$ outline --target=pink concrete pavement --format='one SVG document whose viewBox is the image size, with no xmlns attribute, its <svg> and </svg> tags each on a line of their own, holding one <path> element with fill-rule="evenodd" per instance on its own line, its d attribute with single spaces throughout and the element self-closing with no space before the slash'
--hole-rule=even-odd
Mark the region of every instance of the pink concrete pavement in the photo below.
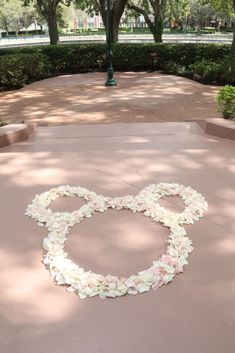
<svg viewBox="0 0 235 353">
<path fill-rule="evenodd" d="M 114 73 L 118 83 L 117 87 L 108 88 L 104 86 L 106 74 L 102 73 L 67 75 L 36 82 L 17 91 L 0 93 L 0 118 L 12 123 L 29 122 L 43 125 L 107 123 L 183 121 L 193 119 L 219 118 L 216 105 L 215 98 L 219 88 L 215 86 L 203 85 L 184 78 L 156 73 L 138 72 L 140 73 L 129 72 L 125 73 Z"/>
<path fill-rule="evenodd" d="M 0 255 L 1 302 L 0 309 L 0 349 L 1 353 L 149 353 L 234 353 L 235 339 L 235 273 L 234 266 L 235 244 L 234 237 L 235 191 L 235 142 L 204 135 L 195 123 L 156 123 L 152 124 L 125 124 L 40 127 L 34 139 L 0 149 L 1 246 Z M 183 183 L 191 186 L 203 194 L 209 203 L 209 209 L 204 218 L 186 229 L 195 246 L 184 273 L 179 275 L 169 286 L 137 296 L 127 296 L 113 300 L 103 300 L 96 298 L 81 300 L 75 295 L 67 293 L 64 288 L 55 286 L 41 262 L 42 239 L 46 235 L 46 231 L 24 215 L 25 208 L 35 195 L 57 185 L 67 184 L 84 186 L 104 195 L 116 195 L 135 194 L 145 186 L 159 181 Z M 139 215 L 125 211 L 115 212 L 110 211 L 93 217 L 74 227 L 68 240 L 67 249 L 72 259 L 89 269 L 106 274 L 127 275 L 147 267 L 154 258 L 158 257 L 166 246 L 167 229 Z M 72 210 L 79 207 L 82 202 L 74 198 L 57 200 L 53 205 L 54 210 Z M 167 207 L 177 210 L 182 210 L 182 202 L 176 198 L 168 198 L 161 202 Z"/>
</svg>

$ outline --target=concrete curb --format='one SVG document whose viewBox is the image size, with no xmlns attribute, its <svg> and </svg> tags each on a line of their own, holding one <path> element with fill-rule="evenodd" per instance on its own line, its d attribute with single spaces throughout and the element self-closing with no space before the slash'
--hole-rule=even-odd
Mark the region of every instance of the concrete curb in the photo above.
<svg viewBox="0 0 235 353">
<path fill-rule="evenodd" d="M 206 122 L 204 131 L 207 134 L 224 138 L 235 141 L 235 122 L 230 120 L 222 119 L 207 119 Z"/>
<path fill-rule="evenodd" d="M 223 138 L 235 141 L 235 122 L 233 121 L 220 118 L 210 118 L 205 120 L 195 119 L 191 119 L 187 121 L 192 122 L 192 121 L 196 122 L 199 126 L 206 134 Z"/>
<path fill-rule="evenodd" d="M 4 126 L 0 128 L 0 148 L 3 147 L 7 146 L 11 144 L 23 141 L 29 139 L 31 135 L 35 132 L 36 128 L 36 124 L 10 124 Z"/>
</svg>

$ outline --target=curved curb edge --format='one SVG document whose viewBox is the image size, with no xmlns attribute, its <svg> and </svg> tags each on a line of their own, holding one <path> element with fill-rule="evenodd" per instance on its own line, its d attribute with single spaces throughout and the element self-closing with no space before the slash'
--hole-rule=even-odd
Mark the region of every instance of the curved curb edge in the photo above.
<svg viewBox="0 0 235 353">
<path fill-rule="evenodd" d="M 199 126 L 204 132 L 206 134 L 230 140 L 235 141 L 235 122 L 230 120 L 228 120 L 221 118 L 210 118 L 205 120 L 199 119 L 190 119 L 186 121 L 191 122 L 196 122 Z"/>
<path fill-rule="evenodd" d="M 29 139 L 36 129 L 36 125 L 34 124 L 10 124 L 4 126 L 0 128 L 0 148 L 3 147 L 7 146 L 11 144 L 20 142 Z"/>
</svg>

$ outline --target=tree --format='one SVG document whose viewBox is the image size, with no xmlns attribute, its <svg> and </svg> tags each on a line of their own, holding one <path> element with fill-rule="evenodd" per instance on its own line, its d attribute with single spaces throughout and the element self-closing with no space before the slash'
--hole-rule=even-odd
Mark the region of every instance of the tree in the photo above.
<svg viewBox="0 0 235 353">
<path fill-rule="evenodd" d="M 4 30 L 8 33 L 11 29 L 11 31 L 15 31 L 17 36 L 19 31 L 23 28 L 27 30 L 30 25 L 36 20 L 35 11 L 32 5 L 28 6 L 23 6 L 21 0 L 0 0 L 0 28 Z"/>
<path fill-rule="evenodd" d="M 6 1 L 2 0 L 0 0 L 0 29 L 4 30 L 8 34 L 11 23 L 11 19 L 9 15 L 9 8 L 5 6 L 7 5 Z"/>
<path fill-rule="evenodd" d="M 72 28 L 73 24 L 73 20 L 76 15 L 75 16 L 75 11 L 72 3 L 70 6 L 71 7 L 63 6 L 62 4 L 61 9 L 61 18 L 58 22 L 59 27 L 60 27 L 67 30 L 71 28 Z"/>
<path fill-rule="evenodd" d="M 168 0 L 167 5 L 166 15 L 169 21 L 169 23 L 175 22 L 179 25 L 181 25 L 183 29 L 186 27 L 187 23 L 187 17 L 190 13 L 189 2 L 189 0 L 178 0 L 180 1 L 172 0 Z"/>
<path fill-rule="evenodd" d="M 46 20 L 48 26 L 50 42 L 51 46 L 59 43 L 58 23 L 57 22 L 60 17 L 62 9 L 61 5 L 68 6 L 70 6 L 72 0 L 36 0 L 36 8 L 41 16 Z M 33 0 L 22 0 L 27 4 L 28 4 Z"/>
<path fill-rule="evenodd" d="M 27 30 L 30 26 L 31 24 L 36 22 L 38 15 L 37 17 L 37 13 L 35 13 L 35 8 L 33 3 L 31 3 L 27 6 L 22 6 L 22 10 L 21 12 L 22 16 L 20 20 L 21 25 L 22 27 L 20 28 L 25 28 L 27 32 Z"/>
<path fill-rule="evenodd" d="M 122 16 L 128 0 L 114 0 L 112 1 L 111 2 L 111 20 L 110 22 L 111 26 L 110 30 L 111 34 L 110 36 L 111 42 L 117 42 L 118 40 L 118 34 L 120 22 Z M 77 7 L 85 11 L 89 14 L 100 13 L 105 27 L 107 30 L 107 0 L 75 0 Z"/>
<path fill-rule="evenodd" d="M 163 32 L 164 22 L 168 16 L 168 20 L 174 20 L 178 21 L 184 17 L 185 17 L 188 12 L 188 0 L 129 0 L 127 5 L 130 10 L 133 10 L 140 15 L 143 15 L 144 19 L 148 26 L 151 33 L 152 33 L 155 42 L 162 42 L 162 36 Z"/>
<path fill-rule="evenodd" d="M 190 0 L 190 15 L 192 16 L 194 25 L 196 25 L 198 29 L 199 33 L 205 22 L 205 21 L 216 14 L 215 10 L 211 3 L 210 3 L 207 1 L 206 3 L 205 0 Z"/>
<path fill-rule="evenodd" d="M 129 0 L 127 5 L 129 9 L 136 11 L 138 14 L 143 15 L 144 18 L 154 38 L 155 43 L 156 42 L 162 42 L 163 27 L 165 16 L 167 5 L 167 0 Z"/>
<path fill-rule="evenodd" d="M 111 4 L 111 11 L 110 26 L 111 24 L 110 33 L 110 38 L 111 42 L 117 42 L 118 40 L 118 34 L 120 22 L 122 16 L 127 3 L 127 0 L 113 0 Z M 106 0 L 97 0 L 99 1 L 100 9 L 100 13 L 104 24 L 106 29 L 107 29 L 107 9 Z"/>
</svg>

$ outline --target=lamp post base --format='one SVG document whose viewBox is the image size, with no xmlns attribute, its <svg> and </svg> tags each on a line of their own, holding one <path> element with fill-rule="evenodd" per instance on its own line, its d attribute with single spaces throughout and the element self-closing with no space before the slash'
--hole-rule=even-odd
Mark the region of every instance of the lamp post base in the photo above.
<svg viewBox="0 0 235 353">
<path fill-rule="evenodd" d="M 116 86 L 117 84 L 114 78 L 109 79 L 109 77 L 105 83 L 105 86 Z"/>
<path fill-rule="evenodd" d="M 115 79 L 113 75 L 113 69 L 111 61 L 110 64 L 107 70 L 107 79 L 105 83 L 105 86 L 116 86 L 117 84 Z M 112 57 L 112 52 L 110 51 L 109 56 L 110 61 Z"/>
</svg>

